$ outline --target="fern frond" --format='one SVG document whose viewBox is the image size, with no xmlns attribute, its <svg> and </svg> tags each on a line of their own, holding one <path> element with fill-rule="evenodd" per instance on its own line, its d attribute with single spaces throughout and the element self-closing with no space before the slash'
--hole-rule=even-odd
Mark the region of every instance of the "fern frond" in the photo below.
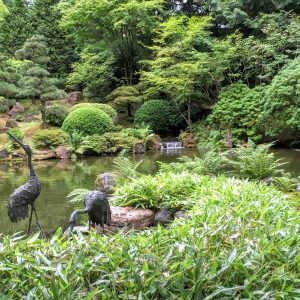
<svg viewBox="0 0 300 300">
<path fill-rule="evenodd" d="M 67 196 L 67 198 L 72 198 L 67 202 L 72 203 L 83 203 L 85 195 L 89 192 L 91 191 L 87 189 L 74 189 L 74 190 L 70 192 Z"/>
</svg>

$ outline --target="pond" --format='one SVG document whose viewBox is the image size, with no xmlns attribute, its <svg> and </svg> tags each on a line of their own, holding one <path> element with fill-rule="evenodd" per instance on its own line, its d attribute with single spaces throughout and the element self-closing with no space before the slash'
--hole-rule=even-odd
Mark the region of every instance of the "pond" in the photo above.
<svg viewBox="0 0 300 300">
<path fill-rule="evenodd" d="M 36 171 L 42 185 L 42 190 L 40 195 L 36 202 L 36 206 L 39 218 L 43 228 L 47 232 L 52 232 L 59 227 L 67 227 L 69 217 L 74 208 L 68 201 L 66 197 L 72 189 L 79 188 L 94 189 L 95 177 L 100 173 L 113 170 L 113 157 L 90 157 L 76 161 L 64 160 L 35 161 L 34 164 Z M 28 177 L 28 171 L 26 162 L 14 162 L 10 163 L 0 163 L 0 233 L 10 233 L 27 230 L 28 220 L 24 220 L 15 224 L 11 223 L 7 215 L 7 201 L 13 190 L 27 181 Z M 158 161 L 167 162 L 175 161 L 177 157 L 184 155 L 191 156 L 197 152 L 191 150 L 184 149 L 180 150 L 163 152 L 158 151 L 140 156 L 135 155 L 130 158 L 137 162 L 144 159 L 140 167 L 141 172 L 153 174 L 158 170 Z M 300 175 L 300 152 L 288 150 L 274 150 L 277 157 L 284 158 L 289 164 L 285 165 L 285 169 L 298 176 Z M 34 221 L 33 222 L 32 231 L 38 231 Z"/>
</svg>

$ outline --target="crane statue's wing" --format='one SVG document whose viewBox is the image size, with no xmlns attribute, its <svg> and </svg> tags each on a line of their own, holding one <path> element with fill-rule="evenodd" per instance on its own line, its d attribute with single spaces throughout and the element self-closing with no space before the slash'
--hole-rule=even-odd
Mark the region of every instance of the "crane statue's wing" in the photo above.
<svg viewBox="0 0 300 300">
<path fill-rule="evenodd" d="M 12 223 L 13 222 L 17 222 L 22 219 L 28 217 L 28 205 L 32 205 L 40 193 L 40 188 L 39 183 L 34 180 L 29 180 L 29 181 L 15 190 L 10 196 L 7 207 L 8 209 L 8 215 Z"/>
</svg>

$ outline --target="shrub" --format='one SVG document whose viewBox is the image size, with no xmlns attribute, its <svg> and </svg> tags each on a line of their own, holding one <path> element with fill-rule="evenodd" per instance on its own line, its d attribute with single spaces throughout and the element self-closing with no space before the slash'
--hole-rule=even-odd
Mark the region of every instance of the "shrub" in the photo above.
<svg viewBox="0 0 300 300">
<path fill-rule="evenodd" d="M 67 116 L 68 115 L 68 111 L 66 107 L 62 105 L 55 104 L 45 108 L 45 116 L 48 123 L 55 126 L 60 126 L 62 125 L 64 120 Z"/>
<path fill-rule="evenodd" d="M 273 188 L 235 179 L 205 177 L 197 180 L 201 183 L 196 190 L 197 198 L 190 213 L 191 220 L 177 220 L 166 228 L 157 227 L 150 230 L 122 232 L 106 236 L 100 236 L 92 232 L 88 235 L 75 235 L 70 239 L 65 238 L 60 229 L 50 239 L 39 239 L 37 235 L 26 237 L 16 234 L 12 236 L 2 236 L 0 243 L 1 272 L 0 277 L 0 292 L 9 299 L 20 299 L 33 297 L 40 299 L 130 299 L 137 295 L 144 299 L 261 299 L 299 299 L 299 255 L 300 243 L 299 226 L 300 220 L 299 213 L 287 203 L 283 194 Z"/>
<path fill-rule="evenodd" d="M 38 148 L 46 148 L 55 147 L 64 143 L 64 138 L 63 133 L 61 130 L 57 130 L 45 129 L 40 131 L 33 135 L 32 139 L 35 147 Z"/>
<path fill-rule="evenodd" d="M 98 154 L 104 153 L 113 154 L 117 153 L 124 149 L 132 149 L 133 146 L 137 139 L 127 134 L 125 130 L 120 132 L 110 132 L 102 135 L 98 135 L 88 136 L 83 139 L 81 146 L 78 151 L 82 153 L 92 152 Z"/>
<path fill-rule="evenodd" d="M 108 104 L 98 103 L 80 103 L 75 105 L 71 108 L 70 112 L 72 112 L 78 109 L 79 108 L 91 107 L 92 108 L 97 108 L 104 112 L 112 118 L 116 117 L 117 116 L 117 112 L 113 107 Z"/>
<path fill-rule="evenodd" d="M 246 85 L 237 83 L 224 88 L 220 93 L 218 102 L 214 105 L 211 113 L 208 118 L 208 122 L 214 129 L 221 130 L 221 136 L 223 140 L 226 130 L 230 130 L 232 136 L 235 143 L 242 139 L 250 139 L 257 141 L 261 139 L 260 129 L 258 125 L 258 119 L 262 110 L 262 91 L 261 87 L 251 89 Z"/>
<path fill-rule="evenodd" d="M 4 147 L 8 153 L 14 150 L 15 149 L 20 148 L 20 145 L 14 141 L 9 137 L 8 141 L 4 146 Z M 20 128 L 11 128 L 13 129 L 9 129 L 9 133 L 10 133 L 14 136 L 20 141 L 23 141 L 24 137 L 24 133 L 22 132 Z"/>
<path fill-rule="evenodd" d="M 179 119 L 176 113 L 172 107 L 168 102 L 161 100 L 149 100 L 142 105 L 137 111 L 134 117 L 134 124 L 138 124 L 142 123 L 149 124 L 152 130 L 157 133 L 164 134 L 168 133 L 171 127 L 177 124 Z"/>
<path fill-rule="evenodd" d="M 70 113 L 64 121 L 62 128 L 65 132 L 69 134 L 75 131 L 80 132 L 83 136 L 94 135 L 98 134 L 99 135 L 103 134 L 108 131 L 112 130 L 113 126 L 111 118 L 104 112 L 98 109 L 90 107 L 82 107 L 84 108 L 79 108 Z"/>
<path fill-rule="evenodd" d="M 5 98 L 0 96 L 0 113 L 5 113 L 10 110 L 9 109 L 15 105 L 16 101 L 12 99 L 5 99 Z"/>
</svg>

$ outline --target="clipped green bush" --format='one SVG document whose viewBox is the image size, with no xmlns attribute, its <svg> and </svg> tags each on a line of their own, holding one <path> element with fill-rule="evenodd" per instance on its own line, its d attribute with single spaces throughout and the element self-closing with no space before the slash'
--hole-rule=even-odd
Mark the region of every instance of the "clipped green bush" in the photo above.
<svg viewBox="0 0 300 300">
<path fill-rule="evenodd" d="M 64 143 L 64 135 L 62 131 L 60 130 L 46 129 L 38 131 L 36 134 L 33 135 L 32 139 L 35 147 L 39 149 L 40 148 L 46 148 L 55 147 Z"/>
<path fill-rule="evenodd" d="M 137 140 L 135 137 L 128 135 L 126 131 L 121 131 L 119 132 L 112 132 L 106 133 L 102 135 L 98 135 L 88 136 L 84 138 L 78 151 L 80 153 L 86 153 L 91 152 L 97 154 L 107 153 L 108 154 L 114 154 L 119 152 L 124 149 L 132 149 L 134 144 Z"/>
<path fill-rule="evenodd" d="M 99 109 L 91 107 L 83 107 L 77 109 L 70 113 L 64 121 L 62 126 L 62 130 L 69 134 L 75 131 L 80 132 L 83 136 L 96 135 L 100 135 L 112 130 L 113 126 L 112 119 L 104 112 Z"/>
<path fill-rule="evenodd" d="M 45 116 L 48 123 L 55 126 L 60 126 L 62 125 L 64 120 L 67 116 L 68 114 L 68 110 L 65 106 L 57 104 L 55 104 L 45 108 Z"/>
<path fill-rule="evenodd" d="M 117 112 L 113 107 L 108 104 L 100 103 L 90 103 L 86 102 L 88 103 L 80 103 L 75 105 L 71 108 L 70 112 L 72 112 L 78 109 L 79 108 L 91 107 L 92 108 L 97 108 L 104 112 L 112 118 L 113 118 L 117 116 Z"/>
<path fill-rule="evenodd" d="M 134 123 L 137 124 L 146 123 L 144 124 L 149 124 L 151 129 L 156 133 L 165 134 L 170 130 L 170 128 L 178 123 L 178 116 L 174 109 L 167 101 L 161 100 L 149 100 L 142 105 L 136 112 L 134 118 Z"/>
</svg>

